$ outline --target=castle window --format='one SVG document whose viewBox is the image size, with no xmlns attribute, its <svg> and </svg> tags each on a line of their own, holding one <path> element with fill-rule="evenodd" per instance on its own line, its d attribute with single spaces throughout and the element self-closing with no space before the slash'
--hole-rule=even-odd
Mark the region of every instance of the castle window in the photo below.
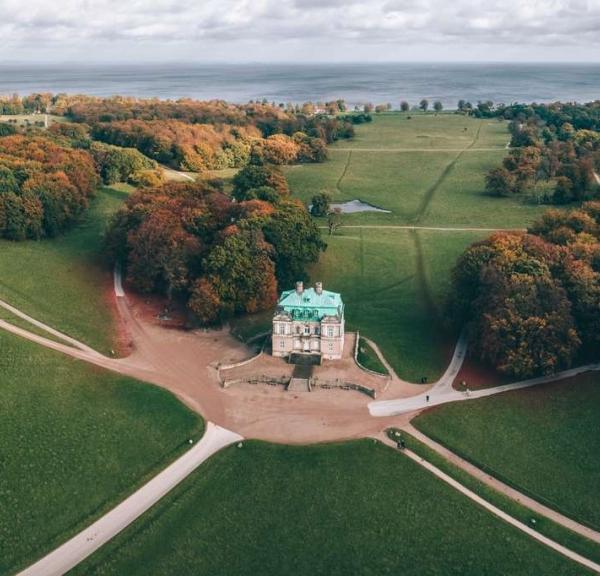
<svg viewBox="0 0 600 576">
<path fill-rule="evenodd" d="M 334 328 L 330 326 L 330 327 L 327 328 L 327 333 L 328 337 L 333 337 L 334 335 Z"/>
<path fill-rule="evenodd" d="M 284 344 L 285 344 L 284 340 L 280 340 L 280 348 L 284 348 Z"/>
<path fill-rule="evenodd" d="M 304 334 L 309 335 L 310 333 L 310 328 L 309 326 L 305 326 L 304 330 Z"/>
</svg>

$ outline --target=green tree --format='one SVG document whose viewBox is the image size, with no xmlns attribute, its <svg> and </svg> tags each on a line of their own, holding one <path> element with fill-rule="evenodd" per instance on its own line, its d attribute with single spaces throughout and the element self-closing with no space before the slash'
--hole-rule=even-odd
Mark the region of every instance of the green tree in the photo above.
<svg viewBox="0 0 600 576">
<path fill-rule="evenodd" d="M 309 264 L 317 262 L 321 251 L 326 250 L 326 245 L 321 238 L 321 234 L 317 226 L 301 203 L 295 200 L 285 200 L 280 203 L 277 210 L 267 222 L 263 228 L 266 240 L 274 247 L 274 258 L 276 266 L 276 277 L 280 286 L 291 286 L 297 279 L 306 279 L 305 267 Z"/>
<path fill-rule="evenodd" d="M 438 113 L 442 111 L 443 109 L 443 105 L 441 101 L 435 101 L 433 107 L 436 113 Z"/>
<path fill-rule="evenodd" d="M 424 112 L 425 112 L 428 110 L 429 106 L 429 101 L 426 99 L 422 99 L 419 104 L 419 108 Z"/>
<path fill-rule="evenodd" d="M 331 197 L 328 193 L 318 193 L 312 197 L 311 203 L 311 207 L 310 211 L 313 216 L 320 217 L 328 215 L 330 205 Z"/>
</svg>

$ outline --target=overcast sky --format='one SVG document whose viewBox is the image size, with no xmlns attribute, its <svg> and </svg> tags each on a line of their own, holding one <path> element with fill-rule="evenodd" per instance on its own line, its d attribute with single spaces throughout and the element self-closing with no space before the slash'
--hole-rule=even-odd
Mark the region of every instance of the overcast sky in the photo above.
<svg viewBox="0 0 600 576">
<path fill-rule="evenodd" d="M 214 62 L 225 61 L 448 61 L 600 61 L 600 0 L 422 0 L 56 0 L 0 0 L 0 61 L 185 61 Z"/>
</svg>

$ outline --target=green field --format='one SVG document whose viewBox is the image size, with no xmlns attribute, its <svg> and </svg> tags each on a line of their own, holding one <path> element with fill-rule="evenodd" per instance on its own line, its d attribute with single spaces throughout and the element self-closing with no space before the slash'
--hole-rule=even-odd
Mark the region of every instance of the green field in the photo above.
<svg viewBox="0 0 600 576">
<path fill-rule="evenodd" d="M 114 330 L 113 319 L 108 301 L 110 286 L 109 272 L 101 258 L 101 241 L 108 217 L 117 209 L 127 195 L 126 188 L 101 188 L 79 226 L 62 237 L 50 240 L 14 242 L 0 240 L 0 297 L 33 317 L 82 341 L 104 353 L 108 353 L 113 347 Z"/>
<path fill-rule="evenodd" d="M 470 243 L 483 237 L 482 233 L 458 232 L 447 234 L 431 231 L 415 231 L 387 229 L 374 231 L 366 228 L 344 229 L 332 237 L 327 237 L 328 247 L 317 265 L 310 272 L 312 279 L 323 281 L 325 288 L 341 292 L 345 303 L 347 330 L 358 329 L 364 335 L 375 341 L 400 376 L 417 382 L 424 375 L 431 381 L 441 375 L 449 359 L 453 335 L 445 332 L 442 322 L 444 299 L 454 261 Z"/>
<path fill-rule="evenodd" d="M 0 574 L 11 573 L 58 545 L 121 500 L 187 448 L 187 439 L 201 436 L 203 427 L 201 419 L 182 405 L 170 394 L 158 388 L 105 372 L 0 331 Z"/>
<path fill-rule="evenodd" d="M 584 570 L 494 518 L 411 461 L 391 449 L 365 440 L 346 444 L 311 447 L 286 447 L 246 441 L 243 448 L 231 447 L 212 458 L 149 513 L 73 572 L 82 575 L 156 575 L 204 574 L 233 576 L 250 575 L 379 575 L 383 574 L 424 575 L 492 575 L 496 574 L 527 575 L 586 574 Z"/>
<path fill-rule="evenodd" d="M 600 375 L 590 374 L 572 380 L 463 403 L 448 404 L 429 411 L 415 419 L 413 423 L 418 429 L 514 486 L 571 517 L 600 529 L 600 500 L 597 495 L 600 484 L 600 427 L 597 422 L 600 409 Z"/>
<path fill-rule="evenodd" d="M 388 374 L 387 370 L 376 354 L 371 346 L 365 339 L 361 337 L 358 344 L 357 360 L 363 367 L 381 374 Z"/>
</svg>

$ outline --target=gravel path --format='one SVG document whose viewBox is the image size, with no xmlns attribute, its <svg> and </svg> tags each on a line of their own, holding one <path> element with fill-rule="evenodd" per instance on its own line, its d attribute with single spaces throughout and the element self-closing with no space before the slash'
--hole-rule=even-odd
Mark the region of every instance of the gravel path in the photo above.
<svg viewBox="0 0 600 576">
<path fill-rule="evenodd" d="M 404 449 L 403 454 L 458 491 L 497 517 L 541 543 L 547 546 L 566 557 L 578 563 L 595 572 L 600 574 L 600 565 L 586 558 L 566 547 L 540 533 L 531 527 L 517 520 L 502 510 L 481 497 L 429 462 L 410 450 Z M 379 437 L 383 442 L 395 448 L 395 444 L 386 437 Z"/>
<path fill-rule="evenodd" d="M 62 576 L 127 527 L 194 471 L 207 459 L 222 448 L 243 439 L 240 435 L 208 422 L 205 434 L 197 444 L 147 483 L 98 520 L 31 566 L 18 574 L 18 576 Z"/>
</svg>

